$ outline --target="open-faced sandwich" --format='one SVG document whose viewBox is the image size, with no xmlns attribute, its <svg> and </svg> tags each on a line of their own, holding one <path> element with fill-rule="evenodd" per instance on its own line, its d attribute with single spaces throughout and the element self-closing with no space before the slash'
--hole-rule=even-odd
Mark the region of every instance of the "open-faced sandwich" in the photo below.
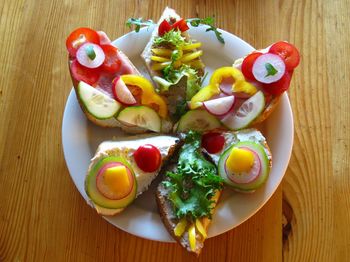
<svg viewBox="0 0 350 262">
<path fill-rule="evenodd" d="M 252 192 L 261 186 L 267 179 L 270 171 L 272 160 L 270 151 L 262 134 L 256 128 L 242 131 L 230 132 L 214 131 L 206 133 L 202 136 L 198 133 L 190 131 L 186 136 L 184 144 L 180 149 L 178 153 L 173 156 L 170 164 L 161 170 L 165 180 L 158 185 L 156 196 L 161 217 L 168 231 L 176 241 L 189 251 L 199 255 L 207 237 L 209 225 L 224 184 L 242 192 Z"/>
<path fill-rule="evenodd" d="M 85 181 L 85 190 L 89 198 L 91 203 L 98 213 L 102 215 L 114 215 L 119 213 L 132 203 L 135 198 L 147 189 L 150 184 L 158 174 L 165 161 L 172 156 L 180 140 L 174 136 L 158 135 L 160 136 L 142 135 L 124 138 L 119 141 L 107 141 L 100 144 L 95 155 L 91 161 Z"/>
<path fill-rule="evenodd" d="M 150 74 L 161 94 L 165 96 L 167 100 L 170 116 L 173 120 L 177 120 L 183 106 L 186 100 L 190 100 L 195 93 L 199 90 L 202 77 L 204 73 L 204 65 L 201 59 L 203 53 L 200 49 L 202 43 L 193 40 L 187 32 L 189 28 L 186 20 L 182 18 L 173 9 L 166 7 L 158 22 L 155 26 L 150 39 L 141 55 Z"/>
<path fill-rule="evenodd" d="M 276 106 L 282 94 L 289 88 L 294 68 L 298 66 L 300 59 L 299 52 L 292 44 L 285 42 L 278 42 L 265 49 L 256 51 L 243 58 L 236 60 L 232 66 L 224 67 L 216 69 L 211 76 L 209 84 L 194 95 L 189 103 L 189 110 L 186 114 L 182 116 L 179 122 L 176 126 L 178 131 L 184 131 L 192 129 L 199 130 L 218 127 L 222 125 L 230 130 L 237 130 L 249 127 L 265 120 Z"/>
<path fill-rule="evenodd" d="M 157 94 L 151 82 L 141 76 L 139 72 L 126 55 L 113 45 L 104 32 L 100 31 L 96 31 L 88 28 L 78 28 L 70 34 L 66 41 L 66 45 L 69 55 L 69 67 L 77 98 L 81 107 L 88 119 L 98 125 L 106 127 L 120 127 L 129 133 L 142 132 L 149 130 L 156 132 L 165 131 L 169 131 L 168 110 L 164 99 Z"/>
</svg>

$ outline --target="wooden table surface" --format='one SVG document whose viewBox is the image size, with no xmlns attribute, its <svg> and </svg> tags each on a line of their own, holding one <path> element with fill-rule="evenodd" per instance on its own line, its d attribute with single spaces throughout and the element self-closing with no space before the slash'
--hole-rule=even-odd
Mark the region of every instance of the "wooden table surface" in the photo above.
<svg viewBox="0 0 350 262">
<path fill-rule="evenodd" d="M 115 228 L 100 217 L 89 207 L 76 189 L 70 177 L 64 160 L 61 141 L 61 124 L 65 103 L 71 88 L 71 82 L 68 71 L 65 39 L 73 29 L 83 26 L 104 30 L 113 39 L 129 31 L 124 24 L 128 17 L 142 17 L 157 20 L 166 4 L 176 9 L 184 17 L 204 17 L 215 14 L 217 26 L 235 34 L 256 47 L 264 47 L 275 41 L 284 39 L 296 44 L 302 55 L 302 61 L 294 76 L 289 94 L 295 120 L 295 138 L 292 156 L 284 180 L 268 203 L 255 215 L 240 226 L 224 234 L 207 240 L 200 261 L 350 261 L 350 160 L 350 90 L 349 85 L 350 29 L 350 2 L 345 0 L 326 1 L 160 1 L 121 1 L 86 1 L 2 0 L 0 6 L 0 170 L 0 261 L 193 261 L 197 260 L 175 244 L 163 243 L 141 239 Z"/>
</svg>

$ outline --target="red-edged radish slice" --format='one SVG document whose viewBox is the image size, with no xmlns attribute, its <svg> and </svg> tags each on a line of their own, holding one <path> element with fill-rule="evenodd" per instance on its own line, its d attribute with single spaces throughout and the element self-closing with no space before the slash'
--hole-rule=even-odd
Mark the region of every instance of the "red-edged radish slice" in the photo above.
<svg viewBox="0 0 350 262">
<path fill-rule="evenodd" d="M 250 151 L 254 156 L 254 160 L 253 165 L 249 172 L 246 172 L 239 174 L 232 173 L 228 171 L 225 164 L 225 171 L 227 175 L 228 178 L 233 182 L 239 184 L 247 184 L 257 179 L 261 173 L 261 162 L 259 157 L 257 153 L 253 151 L 246 147 L 241 147 L 243 148 Z M 226 158 L 225 162 L 228 160 Z"/>
<path fill-rule="evenodd" d="M 96 186 L 99 192 L 105 197 L 109 199 L 115 200 L 119 200 L 124 198 L 129 195 L 135 185 L 134 177 L 128 167 L 127 167 L 123 164 L 119 162 L 112 162 L 114 163 L 109 163 L 104 165 L 98 172 L 97 176 L 96 177 Z M 115 167 L 117 166 L 123 166 L 127 169 L 126 170 L 130 184 L 130 188 L 125 188 L 124 192 L 118 192 L 118 193 L 111 191 L 108 185 L 106 185 L 105 180 L 103 175 L 105 171 L 109 168 Z"/>
<path fill-rule="evenodd" d="M 121 78 L 118 75 L 113 81 L 113 85 L 112 89 L 114 96 L 116 99 L 116 100 L 125 105 L 135 105 L 137 102 L 128 88 Z"/>
<path fill-rule="evenodd" d="M 285 64 L 283 60 L 280 56 L 273 54 L 268 53 L 260 56 L 256 59 L 252 69 L 253 74 L 256 80 L 262 83 L 266 83 L 267 84 L 271 83 L 276 82 L 282 78 L 282 77 L 285 73 L 286 68 Z"/>
<path fill-rule="evenodd" d="M 107 45 L 111 44 L 111 41 L 107 35 L 104 31 L 97 31 L 97 33 L 99 37 L 100 45 Z"/>
<path fill-rule="evenodd" d="M 221 116 L 226 114 L 230 111 L 234 104 L 234 100 L 235 100 L 234 96 L 228 96 L 220 98 L 219 98 L 203 102 L 203 104 L 206 110 L 210 113 L 216 116 Z"/>
<path fill-rule="evenodd" d="M 227 95 L 232 95 L 232 86 L 234 82 L 234 79 L 231 77 L 227 77 L 223 78 L 219 86 L 219 87 L 221 91 L 222 92 Z"/>
<path fill-rule="evenodd" d="M 105 55 L 103 49 L 98 45 L 91 43 L 85 43 L 77 50 L 76 57 L 79 63 L 84 66 L 90 68 L 96 68 L 102 65 L 105 59 Z"/>
</svg>

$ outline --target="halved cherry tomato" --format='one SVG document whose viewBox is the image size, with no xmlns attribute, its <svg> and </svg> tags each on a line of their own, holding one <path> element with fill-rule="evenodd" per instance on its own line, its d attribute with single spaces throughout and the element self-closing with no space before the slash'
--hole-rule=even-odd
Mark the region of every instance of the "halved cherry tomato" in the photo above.
<svg viewBox="0 0 350 262">
<path fill-rule="evenodd" d="M 291 78 L 293 71 L 290 72 L 286 71 L 286 72 L 279 81 L 269 84 L 264 85 L 264 90 L 270 94 L 273 95 L 277 96 L 282 94 L 284 91 L 288 90 L 289 86 L 290 86 Z"/>
<path fill-rule="evenodd" d="M 153 172 L 157 170 L 160 167 L 161 163 L 161 156 L 160 152 L 158 148 L 150 144 L 146 144 L 142 146 L 141 146 L 135 151 L 133 155 L 135 160 L 138 167 L 145 172 Z"/>
<path fill-rule="evenodd" d="M 78 47 L 84 43 L 88 42 L 96 44 L 99 44 L 100 41 L 99 36 L 96 31 L 89 28 L 78 28 L 71 33 L 66 40 L 66 47 L 71 57 L 75 57 Z"/>
<path fill-rule="evenodd" d="M 242 72 L 246 79 L 251 80 L 255 80 L 255 78 L 252 72 L 252 68 L 255 61 L 258 57 L 262 55 L 263 54 L 259 52 L 255 52 L 250 54 L 246 57 L 245 57 L 242 63 Z"/>
<path fill-rule="evenodd" d="M 158 30 L 158 34 L 159 36 L 163 36 L 166 32 L 169 32 L 172 28 L 172 27 L 166 19 L 164 19 L 160 24 Z"/>
<path fill-rule="evenodd" d="M 121 64 L 121 60 L 120 59 L 119 60 L 118 49 L 112 45 L 101 45 L 101 47 L 103 50 L 105 54 L 105 60 L 103 63 L 102 68 L 107 71 L 112 73 L 116 73 L 120 68 Z"/>
<path fill-rule="evenodd" d="M 223 135 L 217 132 L 209 132 L 211 133 L 207 133 L 202 136 L 202 147 L 206 149 L 210 154 L 215 154 L 219 152 L 223 149 L 225 143 L 225 139 Z"/>
<path fill-rule="evenodd" d="M 87 84 L 92 85 L 96 83 L 99 78 L 100 74 L 100 70 L 97 68 L 95 68 L 93 69 L 82 66 L 75 58 L 70 65 L 71 72 L 74 79 L 79 82 L 80 81 L 86 82 Z"/>
<path fill-rule="evenodd" d="M 285 64 L 288 71 L 292 70 L 296 67 L 297 67 L 300 61 L 300 57 L 299 52 L 295 46 L 291 44 L 286 42 L 281 41 L 272 45 L 269 50 L 269 53 L 277 54 L 278 55 L 283 59 L 284 59 Z"/>
<path fill-rule="evenodd" d="M 186 20 L 184 20 L 183 18 L 179 20 L 172 25 L 173 30 L 174 29 L 178 29 L 182 32 L 184 32 L 188 30 L 189 28 L 187 24 Z"/>
</svg>

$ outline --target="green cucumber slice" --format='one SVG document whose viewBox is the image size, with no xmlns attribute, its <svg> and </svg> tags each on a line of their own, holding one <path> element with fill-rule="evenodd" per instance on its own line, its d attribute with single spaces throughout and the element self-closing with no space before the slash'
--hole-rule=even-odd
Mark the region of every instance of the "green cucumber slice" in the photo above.
<svg viewBox="0 0 350 262">
<path fill-rule="evenodd" d="M 226 117 L 221 120 L 224 125 L 228 128 L 232 130 L 237 130 L 242 129 L 246 127 L 250 124 L 261 114 L 265 107 L 265 97 L 262 91 L 258 91 L 257 93 L 245 101 L 238 109 L 236 113 L 232 114 L 230 114 Z"/>
<path fill-rule="evenodd" d="M 224 179 L 224 183 L 232 187 L 241 191 L 253 191 L 260 187 L 267 179 L 270 171 L 270 164 L 269 159 L 264 147 L 259 143 L 248 141 L 243 141 L 228 147 L 220 157 L 218 164 L 218 172 L 220 176 Z M 225 166 L 226 161 L 233 147 L 245 147 L 256 153 L 259 156 L 261 165 L 260 175 L 256 179 L 249 183 L 243 184 L 239 184 L 235 183 L 231 180 L 229 178 L 226 173 Z"/>
<path fill-rule="evenodd" d="M 129 205 L 136 197 L 137 187 L 137 183 L 135 175 L 130 165 L 124 158 L 120 157 L 109 156 L 109 157 L 104 158 L 99 161 L 94 165 L 86 178 L 85 183 L 85 189 L 87 194 L 92 201 L 94 203 L 103 208 L 116 209 L 123 208 Z M 129 195 L 128 195 L 122 199 L 115 200 L 109 199 L 104 196 L 98 191 L 96 183 L 96 177 L 100 169 L 106 164 L 112 162 L 119 162 L 123 164 L 129 168 L 132 173 L 134 180 L 133 187 Z"/>
<path fill-rule="evenodd" d="M 155 132 L 160 132 L 161 128 L 161 120 L 158 114 L 152 109 L 148 107 L 144 106 L 132 106 L 126 108 L 120 112 L 117 118 L 120 122 L 135 126 L 137 126 L 143 128 L 148 129 Z"/>
<path fill-rule="evenodd" d="M 201 132 L 210 130 L 221 127 L 221 125 L 218 119 L 209 113 L 205 110 L 195 109 L 197 110 L 191 110 L 189 111 L 181 117 L 177 125 L 177 127 L 176 131 L 179 132 L 183 132 L 191 130 L 197 131 Z"/>
<path fill-rule="evenodd" d="M 112 117 L 117 114 L 121 106 L 121 104 L 107 95 L 84 82 L 80 81 L 78 85 L 77 92 L 78 90 L 78 95 L 84 106 L 87 111 L 97 119 L 107 119 Z"/>
</svg>

